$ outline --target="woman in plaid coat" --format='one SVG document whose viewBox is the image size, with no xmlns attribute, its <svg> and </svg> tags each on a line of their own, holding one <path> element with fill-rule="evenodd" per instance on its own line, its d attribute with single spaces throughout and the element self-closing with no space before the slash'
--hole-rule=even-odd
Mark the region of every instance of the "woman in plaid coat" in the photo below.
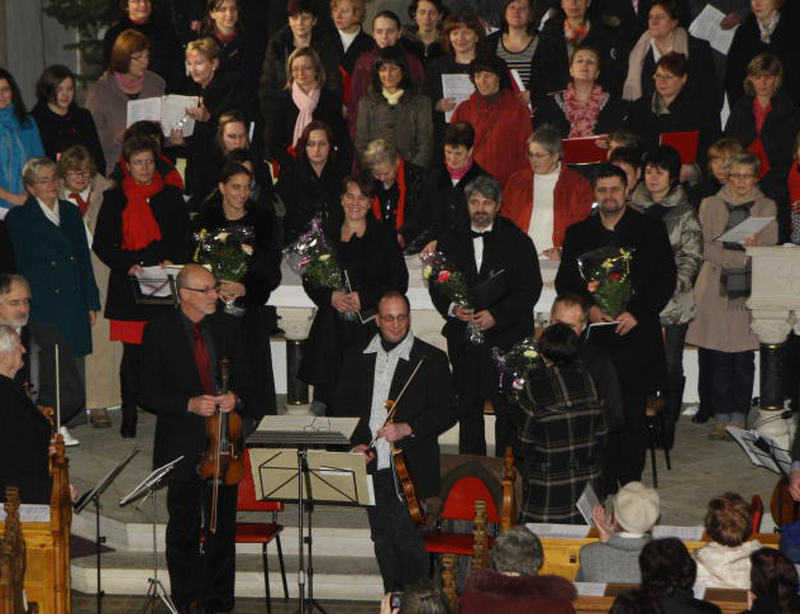
<svg viewBox="0 0 800 614">
<path fill-rule="evenodd" d="M 539 340 L 539 350 L 544 360 L 542 366 L 532 372 L 526 383 L 526 400 L 521 404 L 524 415 L 524 427 L 519 431 L 518 454 L 522 456 L 521 466 L 526 490 L 524 507 L 522 513 L 523 522 L 580 523 L 584 521 L 574 505 L 589 482 L 601 497 L 602 453 L 606 430 L 603 403 L 590 374 L 577 357 L 579 338 L 568 326 L 559 323 L 547 327 Z"/>
</svg>

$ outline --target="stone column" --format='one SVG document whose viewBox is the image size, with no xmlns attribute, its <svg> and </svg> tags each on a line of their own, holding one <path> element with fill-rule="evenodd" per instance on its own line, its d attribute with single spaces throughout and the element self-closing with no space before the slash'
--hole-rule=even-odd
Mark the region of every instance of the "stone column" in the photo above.
<svg viewBox="0 0 800 614">
<path fill-rule="evenodd" d="M 310 410 L 309 395 L 309 386 L 297 378 L 303 355 L 304 343 L 308 336 L 315 313 L 314 309 L 298 307 L 278 307 L 277 311 L 280 319 L 280 325 L 285 334 L 286 344 L 287 396 L 285 407 L 287 414 L 298 415 L 308 414 Z"/>
<path fill-rule="evenodd" d="M 782 416 L 785 369 L 783 358 L 783 346 L 793 325 L 800 330 L 797 316 L 800 312 L 800 248 L 778 247 L 747 247 L 747 253 L 752 259 L 752 291 L 747 303 L 752 315 L 751 329 L 760 339 L 760 406 L 756 409 L 757 415 L 753 426 L 761 432 L 777 440 L 781 447 L 788 448 L 791 444 L 793 432 L 793 420 Z"/>
</svg>

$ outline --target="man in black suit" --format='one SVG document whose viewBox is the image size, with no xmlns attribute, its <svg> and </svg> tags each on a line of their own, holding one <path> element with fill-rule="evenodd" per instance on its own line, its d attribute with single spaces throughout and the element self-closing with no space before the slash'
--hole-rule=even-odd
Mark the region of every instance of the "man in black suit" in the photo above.
<svg viewBox="0 0 800 614">
<path fill-rule="evenodd" d="M 15 381 L 15 377 L 23 365 L 25 349 L 19 336 L 11 326 L 0 324 L 0 454 L 2 458 L 0 464 L 0 499 L 4 499 L 6 486 L 19 486 L 22 503 L 48 504 L 52 487 L 48 463 L 48 451 L 51 434 L 50 423 L 27 396 L 23 388 Z"/>
<path fill-rule="evenodd" d="M 466 278 L 470 288 L 499 274 L 499 287 L 492 305 L 477 305 L 476 309 L 460 307 L 453 304 L 431 283 L 430 292 L 434 305 L 446 320 L 442 333 L 447 339 L 448 354 L 453 368 L 459 415 L 459 452 L 466 454 L 486 454 L 483 411 L 485 400 L 492 400 L 496 418 L 496 454 L 501 457 L 506 446 L 512 442 L 512 425 L 497 387 L 497 370 L 492 360 L 491 349 L 507 351 L 518 341 L 534 333 L 533 308 L 541 293 L 542 282 L 536 250 L 530 238 L 506 218 L 498 216 L 502 200 L 502 189 L 499 183 L 489 175 L 480 175 L 464 188 L 470 224 L 449 230 L 438 243 L 438 249 Z M 473 323 L 482 331 L 485 339 L 480 345 L 473 344 L 467 337 L 467 323 Z"/>
<path fill-rule="evenodd" d="M 414 524 L 405 503 L 397 495 L 402 492 L 393 471 L 391 445 L 401 449 L 414 484 L 417 497 L 420 501 L 440 493 L 440 474 L 438 436 L 455 422 L 455 401 L 446 354 L 417 338 L 410 331 L 410 312 L 407 297 L 396 291 L 387 291 L 379 302 L 377 320 L 378 332 L 366 346 L 350 348 L 345 356 L 332 415 L 360 417 L 360 421 L 352 437 L 353 451 L 363 453 L 373 476 L 376 505 L 367 508 L 376 555 L 386 591 L 401 591 L 428 577 L 428 559 L 419 530 Z M 397 401 L 395 418 L 387 425 L 387 400 Z M 408 381 L 403 397 L 397 397 Z M 416 375 L 408 380 L 419 365 Z"/>
<path fill-rule="evenodd" d="M 206 443 L 205 420 L 217 412 L 243 412 L 247 378 L 243 341 L 233 318 L 217 312 L 218 286 L 214 275 L 200 265 L 188 264 L 181 271 L 177 279 L 181 310 L 168 313 L 148 323 L 143 335 L 140 406 L 157 415 L 153 465 L 158 467 L 183 455 L 172 476 L 167 493 L 168 520 L 166 538 L 166 555 L 173 601 L 180 612 L 189 612 L 198 600 L 206 612 L 228 612 L 234 607 L 235 556 L 235 532 L 237 485 L 219 487 L 216 532 L 212 533 L 206 524 L 203 559 L 199 555 L 201 510 L 209 510 L 212 487 L 198 477 L 197 468 Z M 230 359 L 232 366 L 228 393 L 219 393 L 216 383 L 219 375 L 217 366 L 222 358 Z"/>
<path fill-rule="evenodd" d="M 615 330 L 603 343 L 614 361 L 622 392 L 625 426 L 616 434 L 610 436 L 606 469 L 606 489 L 609 494 L 616 492 L 617 485 L 640 480 L 645 461 L 646 441 L 645 400 L 647 392 L 666 367 L 659 314 L 671 297 L 676 283 L 676 266 L 665 225 L 660 219 L 639 213 L 626 205 L 626 176 L 623 170 L 607 162 L 598 166 L 593 185 L 595 200 L 599 205 L 597 214 L 571 226 L 567 230 L 562 250 L 562 258 L 555 282 L 558 293 L 573 292 L 583 295 L 590 303 L 589 317 L 590 323 L 617 322 Z M 596 303 L 579 271 L 577 259 L 583 254 L 604 246 L 626 247 L 634 250 L 629 272 L 633 293 L 624 311 L 614 318 L 604 313 Z"/>
</svg>

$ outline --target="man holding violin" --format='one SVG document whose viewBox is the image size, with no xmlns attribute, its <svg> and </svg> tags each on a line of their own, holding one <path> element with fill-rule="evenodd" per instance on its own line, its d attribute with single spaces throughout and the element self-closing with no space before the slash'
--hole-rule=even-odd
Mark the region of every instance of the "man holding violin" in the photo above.
<svg viewBox="0 0 800 614">
<path fill-rule="evenodd" d="M 346 354 L 332 411 L 333 415 L 359 417 L 360 421 L 352 437 L 353 451 L 364 455 L 374 482 L 375 506 L 367 508 L 376 555 L 386 592 L 400 591 L 428 577 L 428 559 L 421 536 L 412 515 L 419 521 L 424 513 L 424 500 L 440 492 L 440 477 L 438 435 L 455 423 L 456 403 L 446 353 L 414 337 L 410 329 L 410 311 L 407 297 L 396 291 L 387 291 L 379 302 L 377 320 L 379 333 L 365 346 L 350 348 Z"/>
<path fill-rule="evenodd" d="M 213 489 L 213 479 L 205 480 L 198 475 L 198 468 L 207 446 L 206 424 L 217 414 L 224 416 L 234 411 L 242 413 L 245 407 L 247 374 L 242 338 L 235 318 L 217 311 L 218 284 L 213 274 L 195 263 L 183 267 L 176 280 L 180 299 L 180 309 L 166 314 L 148 323 L 143 336 L 140 405 L 157 416 L 154 450 L 154 467 L 159 467 L 183 455 L 183 460 L 176 466 L 167 491 L 168 522 L 166 536 L 166 555 L 173 601 L 181 614 L 197 611 L 198 603 L 206 613 L 233 611 L 234 603 L 235 555 L 235 528 L 238 484 L 224 483 Z M 224 359 L 228 359 L 232 365 L 229 389 L 219 392 L 217 384 Z M 205 519 L 203 552 L 200 556 L 201 521 Z M 212 507 L 216 509 L 216 527 L 210 528 L 209 519 L 213 512 Z"/>
</svg>

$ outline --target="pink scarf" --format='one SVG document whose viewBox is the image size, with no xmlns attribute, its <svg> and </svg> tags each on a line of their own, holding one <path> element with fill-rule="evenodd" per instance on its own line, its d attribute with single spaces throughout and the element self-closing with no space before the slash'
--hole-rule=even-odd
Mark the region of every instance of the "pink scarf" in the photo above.
<svg viewBox="0 0 800 614">
<path fill-rule="evenodd" d="M 599 85 L 594 85 L 588 98 L 585 102 L 577 99 L 574 83 L 570 82 L 563 93 L 564 111 L 567 119 L 570 123 L 570 129 L 569 138 L 574 138 L 590 136 L 594 134 L 594 129 L 606 95 Z"/>
<path fill-rule="evenodd" d="M 473 164 L 473 159 L 474 158 L 470 157 L 468 163 L 464 165 L 461 169 L 453 170 L 448 165 L 447 169 L 453 181 L 460 181 L 467 173 L 472 168 Z"/>
<path fill-rule="evenodd" d="M 297 119 L 295 123 L 293 136 L 292 147 L 295 147 L 305 128 L 313 119 L 313 113 L 316 108 L 320 98 L 321 91 L 318 86 L 309 94 L 305 93 L 295 81 L 292 85 L 292 99 L 299 111 Z"/>
<path fill-rule="evenodd" d="M 128 90 L 141 91 L 142 85 L 143 87 L 144 76 L 140 77 L 134 77 L 127 74 L 117 72 L 113 72 L 114 77 L 118 86 L 124 91 Z"/>
</svg>

